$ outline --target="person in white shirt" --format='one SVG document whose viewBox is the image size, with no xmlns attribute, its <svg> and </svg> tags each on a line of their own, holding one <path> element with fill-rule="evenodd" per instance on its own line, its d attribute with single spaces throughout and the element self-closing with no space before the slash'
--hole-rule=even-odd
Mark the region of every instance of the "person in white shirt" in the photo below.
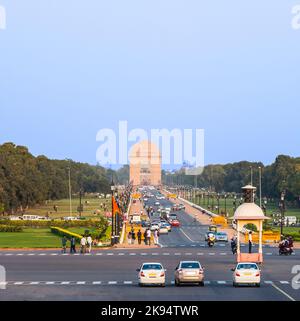
<svg viewBox="0 0 300 321">
<path fill-rule="evenodd" d="M 147 243 L 150 247 L 151 243 L 151 236 L 152 234 L 150 229 L 147 229 L 146 236 L 147 234 Z"/>
<path fill-rule="evenodd" d="M 92 247 L 92 243 L 93 241 L 91 236 L 90 234 L 87 238 L 88 253 L 91 253 Z"/>
<path fill-rule="evenodd" d="M 83 254 L 87 253 L 86 252 L 87 239 L 86 239 L 84 235 L 81 239 L 80 243 L 81 247 L 81 253 Z"/>
</svg>

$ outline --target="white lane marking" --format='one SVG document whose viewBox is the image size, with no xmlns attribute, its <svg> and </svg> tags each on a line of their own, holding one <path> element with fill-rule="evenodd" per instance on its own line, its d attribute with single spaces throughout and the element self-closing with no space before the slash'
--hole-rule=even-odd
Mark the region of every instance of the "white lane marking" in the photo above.
<svg viewBox="0 0 300 321">
<path fill-rule="evenodd" d="M 180 245 L 180 247 L 185 247 L 185 245 Z"/>
<path fill-rule="evenodd" d="M 16 255 L 18 256 L 24 256 L 24 254 L 23 253 L 19 253 L 19 254 Z"/>
<path fill-rule="evenodd" d="M 103 283 L 100 281 L 95 281 L 94 280 L 93 285 L 101 285 Z"/>
<path fill-rule="evenodd" d="M 181 227 L 180 230 L 185 236 L 188 240 L 194 243 L 195 241 L 190 238 L 182 229 Z"/>
<path fill-rule="evenodd" d="M 102 256 L 104 254 L 102 253 L 97 253 L 96 256 Z M 120 255 L 120 254 L 119 253 L 119 255 Z"/>
<path fill-rule="evenodd" d="M 33 253 L 30 253 L 26 255 L 30 256 L 35 256 L 35 254 Z"/>
<path fill-rule="evenodd" d="M 5 256 L 12 256 L 14 254 L 10 253 L 6 253 Z"/>
<path fill-rule="evenodd" d="M 130 256 L 136 256 L 136 253 L 130 253 Z"/>
<path fill-rule="evenodd" d="M 146 253 L 141 253 L 142 257 L 143 256 L 149 255 Z"/>
<path fill-rule="evenodd" d="M 45 256 L 46 254 L 45 253 L 41 253 L 41 254 L 38 255 L 40 256 Z"/>
<path fill-rule="evenodd" d="M 211 282 L 209 281 L 204 281 L 204 284 L 207 285 L 211 284 Z"/>
<path fill-rule="evenodd" d="M 113 253 L 107 253 L 107 256 L 113 256 L 115 254 Z"/>
<path fill-rule="evenodd" d="M 190 246 L 195 247 L 197 246 L 193 244 L 193 245 Z"/>
<path fill-rule="evenodd" d="M 225 247 L 225 244 L 219 244 L 220 247 Z"/>
<path fill-rule="evenodd" d="M 69 285 L 71 283 L 69 281 L 65 281 L 60 283 L 62 285 Z"/>
<path fill-rule="evenodd" d="M 23 282 L 14 282 L 14 285 L 23 285 L 25 283 Z"/>
<path fill-rule="evenodd" d="M 197 253 L 198 256 L 203 256 L 205 254 L 203 253 Z"/>
<path fill-rule="evenodd" d="M 163 253 L 164 256 L 169 256 L 171 254 L 169 253 Z"/>
<path fill-rule="evenodd" d="M 80 256 L 80 253 L 75 253 L 74 256 Z"/>
<path fill-rule="evenodd" d="M 217 281 L 218 284 L 223 285 L 227 283 L 226 281 Z"/>
<path fill-rule="evenodd" d="M 190 256 L 194 254 L 191 253 L 185 253 L 185 255 Z"/>
<path fill-rule="evenodd" d="M 281 284 L 289 284 L 289 282 L 287 281 L 280 281 Z"/>
<path fill-rule="evenodd" d="M 180 254 L 182 253 L 176 253 L 173 255 L 178 256 L 182 255 Z"/>
<path fill-rule="evenodd" d="M 84 281 L 79 281 L 75 284 L 80 285 L 85 285 L 87 283 Z"/>
<path fill-rule="evenodd" d="M 57 256 L 59 254 L 55 253 L 52 253 L 51 256 Z"/>
<path fill-rule="evenodd" d="M 266 255 L 271 256 L 274 254 L 272 253 L 266 253 Z"/>
<path fill-rule="evenodd" d="M 41 283 L 39 282 L 30 282 L 30 285 L 39 285 Z"/>
<path fill-rule="evenodd" d="M 264 281 L 265 284 L 273 284 L 273 281 Z"/>
<path fill-rule="evenodd" d="M 109 281 L 108 284 L 111 285 L 116 285 L 117 283 L 117 281 Z"/>
<path fill-rule="evenodd" d="M 296 300 L 284 291 L 278 287 L 273 283 L 272 282 L 272 287 L 273 287 L 288 298 L 289 299 L 294 302 L 296 301 Z"/>
<path fill-rule="evenodd" d="M 225 253 L 220 253 L 220 255 L 224 255 L 223 256 L 228 254 L 224 252 Z"/>
<path fill-rule="evenodd" d="M 153 257 L 154 256 L 160 255 L 157 253 L 152 253 Z"/>
<path fill-rule="evenodd" d="M 49 285 L 54 285 L 56 283 L 54 282 L 47 282 L 44 284 Z"/>
<path fill-rule="evenodd" d="M 217 253 L 209 253 L 210 256 L 213 256 Z"/>
<path fill-rule="evenodd" d="M 133 281 L 124 281 L 125 286 L 126 285 L 130 285 L 133 284 Z"/>
</svg>

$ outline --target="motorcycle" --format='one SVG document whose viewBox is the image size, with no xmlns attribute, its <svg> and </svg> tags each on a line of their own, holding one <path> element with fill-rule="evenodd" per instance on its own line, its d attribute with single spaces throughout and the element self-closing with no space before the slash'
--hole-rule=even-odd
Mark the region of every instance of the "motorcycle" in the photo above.
<svg viewBox="0 0 300 321">
<path fill-rule="evenodd" d="M 209 247 L 213 247 L 215 243 L 215 239 L 209 238 L 207 242 L 207 243 Z"/>
<path fill-rule="evenodd" d="M 294 254 L 293 253 L 293 249 L 289 247 L 283 246 L 279 246 L 279 255 L 287 255 L 285 256 L 290 255 Z"/>
<path fill-rule="evenodd" d="M 236 243 L 232 243 L 231 246 L 231 248 L 233 255 L 237 254 L 237 244 Z"/>
</svg>

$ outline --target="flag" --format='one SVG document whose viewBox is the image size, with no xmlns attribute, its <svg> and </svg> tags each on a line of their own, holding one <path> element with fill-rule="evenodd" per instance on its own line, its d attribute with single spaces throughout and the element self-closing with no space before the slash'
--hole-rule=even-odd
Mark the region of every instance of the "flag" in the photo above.
<svg viewBox="0 0 300 321">
<path fill-rule="evenodd" d="M 113 209 L 113 214 L 118 214 L 118 215 L 120 214 L 120 210 L 117 202 L 114 196 L 113 198 L 113 207 L 112 211 Z"/>
</svg>

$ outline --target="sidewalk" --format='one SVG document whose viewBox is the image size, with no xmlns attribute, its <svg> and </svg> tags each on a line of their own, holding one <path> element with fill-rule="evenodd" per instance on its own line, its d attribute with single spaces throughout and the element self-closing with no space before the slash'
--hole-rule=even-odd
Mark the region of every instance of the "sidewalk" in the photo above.
<svg viewBox="0 0 300 321">
<path fill-rule="evenodd" d="M 135 244 L 128 244 L 128 238 L 127 236 L 131 229 L 131 223 L 130 225 L 129 222 L 126 225 L 126 230 L 123 244 L 118 244 L 114 246 L 114 248 L 121 249 L 121 248 L 128 249 L 151 249 L 160 247 L 158 245 L 154 245 L 153 235 L 152 234 L 151 244 L 150 246 L 145 244 L 144 241 L 144 236 L 143 237 L 142 235 L 142 243 L 140 246 L 136 237 Z M 144 208 L 142 203 L 138 200 L 136 200 L 136 204 L 132 203 L 129 213 L 129 216 L 135 214 L 133 213 L 141 214 L 141 210 L 143 213 L 142 215 L 148 216 Z M 134 227 L 136 235 L 139 228 L 140 228 L 142 233 L 144 235 L 145 229 L 146 228 Z"/>
</svg>

